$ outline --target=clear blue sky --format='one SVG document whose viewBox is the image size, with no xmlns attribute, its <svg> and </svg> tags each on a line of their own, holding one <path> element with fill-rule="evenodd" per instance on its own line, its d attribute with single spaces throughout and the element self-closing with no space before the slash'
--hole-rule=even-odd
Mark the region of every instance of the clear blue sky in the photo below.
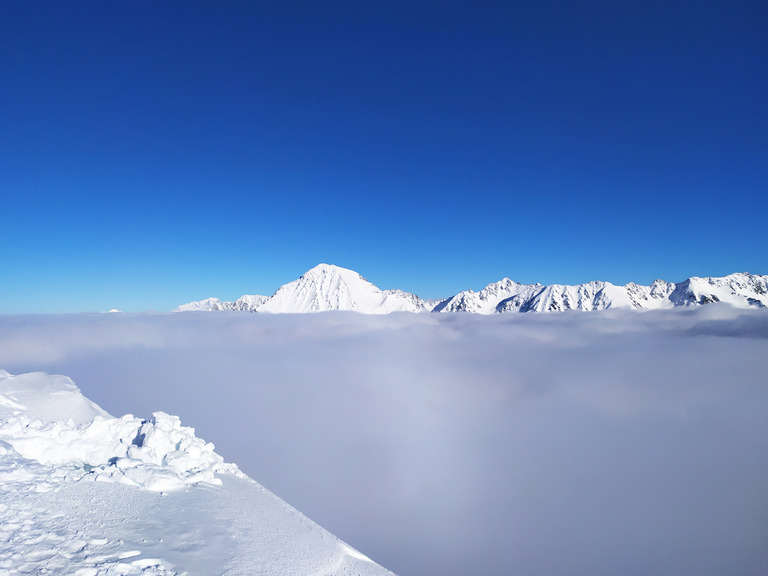
<svg viewBox="0 0 768 576">
<path fill-rule="evenodd" d="M 271 292 L 321 261 L 355 269 L 377 285 L 435 298 L 509 277 L 522 282 L 575 283 L 598 279 L 626 283 L 745 271 L 768 274 L 768 4 L 762 1 L 430 2 L 69 2 L 35 1 L 0 3 L 0 313 L 170 309 L 188 300 Z"/>
</svg>

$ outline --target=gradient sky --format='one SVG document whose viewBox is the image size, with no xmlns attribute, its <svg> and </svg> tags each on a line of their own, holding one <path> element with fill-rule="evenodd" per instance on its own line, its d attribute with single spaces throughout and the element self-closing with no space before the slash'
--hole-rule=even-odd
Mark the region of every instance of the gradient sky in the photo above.
<svg viewBox="0 0 768 576">
<path fill-rule="evenodd" d="M 768 3 L 696 1 L 673 2 L 129 2 L 2 2 L 0 12 L 0 313 L 170 309 L 183 302 L 215 296 L 231 300 L 247 292 L 268 294 L 321 261 L 354 269 L 382 288 L 400 288 L 433 299 L 508 277 L 522 282 L 575 283 L 600 279 L 619 284 L 747 271 L 768 274 L 766 227 L 768 206 Z"/>
</svg>

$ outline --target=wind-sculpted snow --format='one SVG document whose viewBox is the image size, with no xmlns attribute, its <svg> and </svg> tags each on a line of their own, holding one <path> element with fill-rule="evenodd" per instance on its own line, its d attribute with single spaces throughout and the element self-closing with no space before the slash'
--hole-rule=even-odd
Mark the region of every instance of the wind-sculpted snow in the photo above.
<svg viewBox="0 0 768 576">
<path fill-rule="evenodd" d="M 15 377 L 2 370 L 0 377 L 0 413 L 0 437 L 22 457 L 51 467 L 51 479 L 114 481 L 156 491 L 177 490 L 196 483 L 222 484 L 216 473 L 226 473 L 243 476 L 234 464 L 226 464 L 214 450 L 214 446 L 196 437 L 192 428 L 182 426 L 178 417 L 156 411 L 150 420 L 142 420 L 131 415 L 116 418 L 109 415 L 82 396 L 71 380 L 58 376 L 50 377 L 45 374 L 26 374 Z M 40 410 L 52 400 L 56 409 Z M 92 419 L 83 421 L 89 410 L 94 414 Z"/>
<path fill-rule="evenodd" d="M 11 576 L 31 573 L 82 576 L 181 575 L 307 575 L 357 574 L 374 576 L 390 574 L 295 511 L 215 454 L 213 445 L 196 437 L 192 428 L 182 426 L 179 418 L 158 411 L 147 421 L 128 415 L 115 419 L 84 397 L 69 378 L 39 373 L 15 376 L 0 370 L 0 574 Z M 173 499 L 174 504 L 164 506 L 165 498 Z"/>
<path fill-rule="evenodd" d="M 768 307 L 768 276 L 739 273 L 720 278 L 691 278 L 676 284 L 657 279 L 649 287 L 631 283 L 621 287 L 601 280 L 573 286 L 561 285 L 521 284 L 507 278 L 489 285 L 478 292 L 466 290 L 441 301 L 427 301 L 413 294 L 397 290 L 381 290 L 354 271 L 321 263 L 298 279 L 279 288 L 272 297 L 258 296 L 243 296 L 236 302 L 224 302 L 216 298 L 181 305 L 174 311 L 240 311 L 286 313 L 300 313 L 345 310 L 371 314 L 381 314 L 399 311 L 416 312 L 465 312 L 483 314 L 518 312 L 556 312 L 572 310 L 638 309 L 642 310 L 701 305 L 716 302 L 726 302 L 739 308 Z"/>
<path fill-rule="evenodd" d="M 200 482 L 219 485 L 222 481 L 214 474 L 226 472 L 237 475 L 241 474 L 234 465 L 223 463 L 223 459 L 213 451 L 213 445 L 195 437 L 193 429 L 181 426 L 178 418 L 158 411 L 147 421 L 128 415 L 118 418 L 96 416 L 92 421 L 76 426 L 69 420 L 44 423 L 39 420 L 32 421 L 25 415 L 12 417 L 0 423 L 0 436 L 23 457 L 65 472 L 65 476 L 71 480 L 90 479 L 98 481 L 114 481 L 155 491 L 177 490 Z"/>
<path fill-rule="evenodd" d="M 109 417 L 108 413 L 82 395 L 72 380 L 66 376 L 31 373 L 13 376 L 4 370 L 0 370 L 0 419 L 15 417 L 25 417 L 32 421 L 51 422 L 61 419 L 70 420 L 75 424 L 87 422 L 98 416 Z"/>
</svg>

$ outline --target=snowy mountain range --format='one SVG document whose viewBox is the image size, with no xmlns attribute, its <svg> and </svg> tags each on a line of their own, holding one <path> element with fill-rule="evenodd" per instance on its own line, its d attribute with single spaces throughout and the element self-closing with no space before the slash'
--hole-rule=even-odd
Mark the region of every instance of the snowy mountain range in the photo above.
<svg viewBox="0 0 768 576">
<path fill-rule="evenodd" d="M 233 303 L 211 298 L 178 306 L 175 311 L 242 311 L 276 313 L 300 313 L 345 310 L 369 314 L 383 314 L 402 311 L 413 312 L 464 312 L 484 314 L 516 312 L 546 312 L 572 310 L 586 311 L 619 308 L 640 310 L 702 305 L 722 301 L 737 307 L 768 307 L 768 276 L 738 273 L 722 277 L 692 277 L 678 283 L 656 280 L 649 287 L 632 283 L 620 287 L 602 280 L 576 285 L 561 285 L 521 284 L 505 278 L 477 292 L 466 290 L 443 300 L 425 300 L 414 294 L 397 290 L 381 290 L 354 271 L 328 264 L 321 264 L 308 271 L 298 279 L 282 286 L 270 297 L 258 295 L 244 295 Z"/>
</svg>

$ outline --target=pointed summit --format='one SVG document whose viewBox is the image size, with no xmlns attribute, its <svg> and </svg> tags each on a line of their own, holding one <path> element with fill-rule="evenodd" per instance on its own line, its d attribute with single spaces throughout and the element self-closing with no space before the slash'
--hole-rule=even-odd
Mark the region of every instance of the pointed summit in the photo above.
<svg viewBox="0 0 768 576">
<path fill-rule="evenodd" d="M 319 264 L 307 271 L 301 276 L 336 273 L 351 273 L 359 275 L 352 270 L 340 267 L 335 265 L 324 263 L 319 263 Z"/>
<path fill-rule="evenodd" d="M 279 288 L 270 299 L 259 308 L 259 312 L 284 313 L 299 313 L 344 310 L 373 314 L 387 313 L 395 311 L 416 311 L 423 310 L 425 306 L 423 301 L 414 295 L 398 291 L 383 291 L 363 278 L 359 273 L 349 269 L 322 263 L 307 271 L 298 279 Z"/>
</svg>

